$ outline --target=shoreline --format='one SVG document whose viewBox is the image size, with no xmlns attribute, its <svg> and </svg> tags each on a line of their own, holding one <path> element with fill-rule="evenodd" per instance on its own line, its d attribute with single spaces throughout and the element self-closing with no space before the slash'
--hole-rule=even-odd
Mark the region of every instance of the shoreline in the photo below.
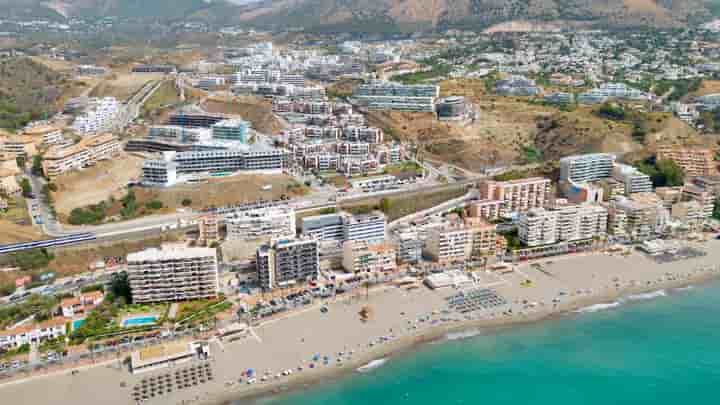
<svg viewBox="0 0 720 405">
<path fill-rule="evenodd" d="M 447 301 L 459 291 L 453 288 L 434 290 L 423 288 L 412 290 L 389 286 L 384 286 L 371 290 L 369 296 L 350 296 L 324 303 L 330 310 L 323 312 L 315 306 L 252 326 L 248 334 L 238 341 L 222 342 L 211 339 L 212 351 L 208 363 L 216 378 L 212 381 L 151 398 L 143 404 L 205 405 L 261 403 L 266 399 L 302 391 L 350 377 L 362 366 L 379 359 L 409 355 L 428 344 L 480 335 L 493 335 L 519 327 L 533 325 L 650 299 L 678 290 L 691 285 L 701 285 L 720 279 L 720 241 L 713 241 L 704 246 L 705 256 L 668 263 L 658 263 L 643 254 L 623 256 L 600 253 L 545 259 L 540 267 L 527 261 L 509 273 L 483 272 L 477 275 L 507 302 L 501 305 L 478 308 L 476 312 L 460 313 Z M 188 366 L 180 364 L 152 372 L 134 375 L 111 364 L 91 367 L 74 376 L 67 370 L 58 374 L 37 376 L 0 385 L 0 395 L 9 399 L 36 404 L 83 405 L 92 403 L 91 398 L 103 396 L 106 405 L 137 405 L 131 398 L 132 388 L 149 376 L 175 372 Z M 372 310 L 371 320 L 363 322 L 358 314 L 368 305 Z M 247 384 L 243 371 L 254 369 L 255 384 Z M 288 369 L 294 372 L 288 376 L 279 374 Z"/>
<path fill-rule="evenodd" d="M 509 318 L 493 320 L 484 319 L 463 321 L 455 325 L 444 325 L 433 327 L 416 335 L 404 336 L 363 354 L 339 367 L 329 367 L 305 374 L 296 374 L 282 381 L 273 381 L 233 392 L 224 392 L 196 403 L 202 405 L 229 405 L 239 401 L 247 401 L 252 404 L 264 399 L 306 391 L 328 384 L 332 384 L 358 373 L 357 369 L 375 360 L 408 355 L 427 345 L 448 340 L 447 335 L 454 333 L 461 333 L 474 330 L 478 332 L 456 340 L 461 340 L 475 336 L 495 334 L 521 327 L 562 319 L 570 315 L 583 315 L 579 310 L 600 304 L 610 304 L 637 295 L 711 284 L 720 280 L 720 273 L 703 273 L 689 279 L 669 281 L 662 285 L 655 285 L 648 287 L 626 287 L 616 292 L 594 297 L 581 298 L 560 309 L 537 312 L 525 318 Z M 659 296 L 646 299 L 629 300 L 623 303 L 638 303 L 661 297 Z"/>
</svg>

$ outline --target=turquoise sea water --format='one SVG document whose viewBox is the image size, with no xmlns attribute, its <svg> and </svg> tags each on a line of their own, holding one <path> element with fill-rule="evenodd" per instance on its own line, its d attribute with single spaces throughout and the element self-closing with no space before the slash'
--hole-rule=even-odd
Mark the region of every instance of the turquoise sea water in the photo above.
<svg viewBox="0 0 720 405">
<path fill-rule="evenodd" d="M 411 353 L 390 358 L 386 364 L 368 373 L 353 375 L 303 391 L 257 400 L 258 405 L 293 405 L 474 404 L 486 405 L 505 404 L 597 405 L 620 404 L 671 404 L 720 403 L 720 287 L 719 283 L 681 291 L 668 291 L 668 295 L 649 300 L 624 300 L 621 306 L 591 313 L 572 314 L 560 319 L 492 334 L 430 344 Z"/>
</svg>

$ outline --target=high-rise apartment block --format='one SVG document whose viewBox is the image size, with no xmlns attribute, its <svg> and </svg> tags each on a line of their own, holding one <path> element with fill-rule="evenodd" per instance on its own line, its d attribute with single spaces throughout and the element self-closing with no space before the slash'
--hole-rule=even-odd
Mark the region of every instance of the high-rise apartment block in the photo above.
<svg viewBox="0 0 720 405">
<path fill-rule="evenodd" d="M 607 209 L 597 205 L 584 204 L 563 206 L 553 209 L 545 209 L 539 208 L 531 210 L 521 215 L 519 219 L 519 235 L 521 242 L 530 247 L 552 244 L 559 242 L 568 242 L 591 239 L 597 237 L 602 237 L 607 234 L 608 214 Z"/>
<path fill-rule="evenodd" d="M 504 215 L 511 213 L 524 212 L 534 208 L 549 206 L 552 192 L 550 179 L 538 177 L 507 181 L 485 181 L 480 184 L 480 195 L 482 200 L 492 200 L 502 202 L 502 211 Z M 488 211 L 492 212 L 501 206 L 493 207 L 487 206 Z"/>
<path fill-rule="evenodd" d="M 613 166 L 616 159 L 614 155 L 605 153 L 597 153 L 595 154 L 587 154 L 570 156 L 560 159 L 560 181 L 565 181 L 577 183 L 596 181 L 612 177 Z"/>
<path fill-rule="evenodd" d="M 219 283 L 216 250 L 209 248 L 198 248 L 164 246 L 160 249 L 152 248 L 133 253 L 127 255 L 127 272 L 134 303 L 144 303 L 177 301 L 217 297 L 219 289 Z"/>
</svg>

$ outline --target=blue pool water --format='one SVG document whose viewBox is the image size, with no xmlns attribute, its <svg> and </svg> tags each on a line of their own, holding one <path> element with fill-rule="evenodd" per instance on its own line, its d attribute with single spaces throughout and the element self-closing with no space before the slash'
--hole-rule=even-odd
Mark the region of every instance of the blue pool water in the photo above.
<svg viewBox="0 0 720 405">
<path fill-rule="evenodd" d="M 150 325 L 156 323 L 158 317 L 153 315 L 154 316 L 146 316 L 130 318 L 125 319 L 122 323 L 122 327 L 130 327 Z"/>
<path fill-rule="evenodd" d="M 519 404 L 538 405 L 664 405 L 717 403 L 717 388 L 720 383 L 720 351 L 717 346 L 720 332 L 720 282 L 686 291 L 672 291 L 647 301 L 615 306 L 596 312 L 570 315 L 560 319 L 492 334 L 428 345 L 409 355 L 391 357 L 385 365 L 371 372 L 344 378 L 306 390 L 258 400 L 261 405 L 438 405 L 515 405 Z M 247 405 L 249 401 L 236 401 L 232 405 Z"/>
<path fill-rule="evenodd" d="M 72 328 L 73 330 L 77 330 L 79 328 L 85 323 L 85 319 L 77 319 L 72 322 Z"/>
</svg>

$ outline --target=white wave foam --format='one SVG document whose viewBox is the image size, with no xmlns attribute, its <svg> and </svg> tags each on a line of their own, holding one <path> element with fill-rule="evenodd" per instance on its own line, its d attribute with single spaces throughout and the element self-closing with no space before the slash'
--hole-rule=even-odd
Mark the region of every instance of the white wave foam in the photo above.
<svg viewBox="0 0 720 405">
<path fill-rule="evenodd" d="M 366 364 L 356 369 L 356 371 L 361 373 L 368 372 L 380 367 L 386 363 L 388 359 L 384 358 L 379 358 L 381 359 L 377 359 L 373 360 Z"/>
<path fill-rule="evenodd" d="M 445 339 L 448 340 L 458 340 L 465 339 L 480 335 L 481 331 L 478 329 L 471 329 L 473 330 L 468 330 L 460 332 L 455 332 L 446 334 Z"/>
<path fill-rule="evenodd" d="M 672 290 L 675 291 L 679 291 L 677 292 L 691 290 L 695 288 L 693 285 L 689 285 L 684 287 L 679 287 Z"/>
<path fill-rule="evenodd" d="M 660 290 L 652 292 L 630 295 L 626 298 L 629 301 L 635 301 L 648 300 L 666 296 L 667 294 L 665 290 Z"/>
<path fill-rule="evenodd" d="M 581 313 L 591 313 L 614 308 L 619 307 L 622 303 L 618 301 L 608 303 L 604 303 L 596 304 L 581 308 L 574 312 Z"/>
</svg>

